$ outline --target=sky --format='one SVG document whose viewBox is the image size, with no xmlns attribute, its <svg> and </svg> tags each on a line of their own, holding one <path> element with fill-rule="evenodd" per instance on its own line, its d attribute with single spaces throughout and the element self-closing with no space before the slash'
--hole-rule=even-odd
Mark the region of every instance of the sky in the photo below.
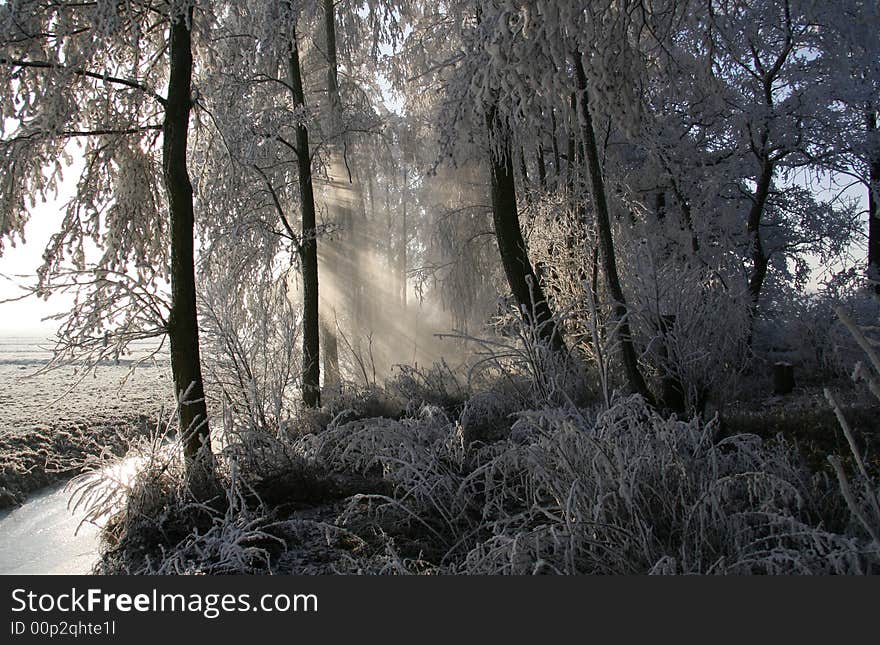
<svg viewBox="0 0 880 645">
<path fill-rule="evenodd" d="M 31 296 L 14 302 L 3 302 L 18 297 L 23 293 L 18 284 L 34 284 L 36 271 L 42 261 L 42 255 L 52 234 L 58 230 L 63 216 L 63 207 L 66 197 L 62 193 L 57 200 L 41 204 L 35 209 L 25 229 L 25 244 L 17 239 L 15 248 L 5 239 L 3 249 L 0 253 L 0 335 L 22 334 L 49 335 L 59 327 L 57 321 L 44 321 L 47 316 L 69 309 L 73 302 L 72 295 L 58 294 L 45 301 Z"/>
<path fill-rule="evenodd" d="M 18 285 L 33 285 L 36 281 L 36 271 L 42 263 L 42 255 L 53 233 L 58 231 L 63 218 L 63 209 L 73 192 L 81 165 L 76 163 L 67 171 L 65 179 L 59 186 L 58 196 L 54 199 L 47 198 L 47 203 L 38 203 L 25 227 L 25 243 L 16 237 L 15 246 L 7 239 L 3 239 L 3 247 L 0 251 L 0 335 L 32 334 L 51 335 L 59 326 L 58 321 L 46 321 L 47 317 L 70 308 L 73 301 L 72 295 L 56 293 L 48 302 L 31 296 L 22 300 L 8 301 L 21 297 L 24 292 Z M 3 122 L 3 133 L 15 130 L 16 122 L 7 118 Z M 72 144 L 68 152 L 75 158 L 82 153 Z"/>
</svg>

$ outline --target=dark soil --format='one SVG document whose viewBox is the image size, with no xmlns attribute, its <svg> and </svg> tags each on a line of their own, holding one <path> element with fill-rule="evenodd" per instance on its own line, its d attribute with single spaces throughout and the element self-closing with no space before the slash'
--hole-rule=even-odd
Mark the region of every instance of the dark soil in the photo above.
<svg viewBox="0 0 880 645">
<path fill-rule="evenodd" d="M 123 457 L 132 438 L 141 435 L 147 435 L 155 427 L 155 421 L 144 415 L 137 415 L 129 418 L 61 420 L 52 425 L 40 425 L 24 428 L 0 428 L 0 509 L 22 504 L 29 493 L 78 474 L 89 458 L 108 453 Z"/>
</svg>

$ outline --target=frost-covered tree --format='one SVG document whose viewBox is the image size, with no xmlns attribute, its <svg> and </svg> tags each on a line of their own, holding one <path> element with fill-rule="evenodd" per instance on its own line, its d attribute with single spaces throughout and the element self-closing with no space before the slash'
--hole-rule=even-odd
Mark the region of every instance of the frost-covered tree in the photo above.
<svg viewBox="0 0 880 645">
<path fill-rule="evenodd" d="M 766 0 L 758 2 L 708 2 L 704 12 L 694 12 L 694 18 L 698 20 L 694 37 L 707 44 L 715 91 L 722 104 L 723 121 L 717 120 L 712 137 L 716 148 L 725 149 L 745 167 L 738 174 L 742 179 L 737 189 L 746 199 L 746 229 L 751 239 L 751 265 L 748 284 L 755 305 L 759 303 L 771 260 L 768 238 L 780 221 L 774 214 L 785 210 L 785 195 L 779 184 L 784 173 L 807 164 L 806 150 L 814 117 L 824 106 L 815 92 L 815 79 L 810 73 L 812 27 L 803 2 L 796 0 Z"/>
<path fill-rule="evenodd" d="M 658 344 L 651 338 L 666 337 L 669 311 L 677 307 L 667 285 L 651 285 L 640 272 L 652 262 L 654 275 L 689 275 L 701 297 L 740 300 L 741 284 L 750 294 L 749 312 L 754 316 L 768 280 L 773 288 L 764 305 L 768 315 L 785 287 L 803 287 L 809 275 L 809 255 L 829 261 L 841 253 L 853 234 L 853 211 L 818 197 L 815 170 L 835 153 L 818 146 L 833 130 L 827 118 L 836 102 L 815 62 L 819 48 L 812 3 L 795 0 L 767 0 L 759 2 L 672 0 L 665 2 L 447 2 L 424 9 L 408 42 L 408 71 L 423 93 L 412 101 L 422 107 L 434 99 L 441 147 L 458 163 L 479 158 L 486 146 L 485 114 L 493 115 L 489 148 L 496 160 L 510 159 L 510 173 L 523 188 L 515 200 L 529 238 L 541 255 L 540 276 L 557 306 L 582 308 L 586 289 L 604 285 L 604 299 L 611 304 L 623 365 L 631 388 L 646 395 L 644 347 Z M 593 326 L 574 314 L 566 325 L 572 331 Z M 656 301 L 650 321 L 642 310 L 646 301 Z M 701 325 L 716 326 L 719 322 L 705 317 Z M 424 88 L 443 88 L 438 98 Z"/>
<path fill-rule="evenodd" d="M 237 242 L 254 242 L 261 252 L 248 255 L 247 272 L 270 272 L 283 241 L 287 243 L 299 277 L 301 302 L 302 352 L 301 391 L 304 404 L 311 407 L 320 406 L 319 322 L 318 317 L 318 230 L 313 171 L 315 150 L 311 138 L 315 106 L 307 101 L 302 49 L 311 20 L 308 3 L 254 2 L 226 7 L 212 36 L 216 53 L 206 68 L 208 120 L 217 133 L 205 146 L 204 186 L 212 197 L 212 215 L 207 234 L 210 244 L 220 246 L 229 242 L 230 233 Z"/>
<path fill-rule="evenodd" d="M 417 30 L 405 48 L 414 54 L 410 69 L 419 77 L 430 76 L 444 92 L 438 128 L 443 151 L 463 166 L 485 158 L 486 174 L 490 184 L 489 196 L 494 230 L 502 266 L 517 308 L 548 344 L 559 350 L 565 347 L 549 303 L 529 257 L 520 222 L 515 171 L 515 128 L 502 104 L 508 100 L 506 87 L 491 75 L 493 68 L 487 66 L 487 43 L 491 41 L 495 32 L 504 26 L 499 20 L 492 3 L 449 2 L 423 9 L 415 21 Z M 425 43 L 432 45 L 440 51 L 430 52 Z"/>
<path fill-rule="evenodd" d="M 77 300 L 61 332 L 68 345 L 92 351 L 92 357 L 121 352 L 131 339 L 168 334 L 179 422 L 191 476 L 212 465 L 210 437 L 200 364 L 193 248 L 194 206 L 187 164 L 190 113 L 196 97 L 192 87 L 194 36 L 211 18 L 206 9 L 191 2 L 51 2 L 25 0 L 0 4 L 0 75 L 3 127 L 0 231 L 6 237 L 21 236 L 38 200 L 57 190 L 76 154 L 84 160 L 73 197 L 68 204 L 60 231 L 53 236 L 39 272 L 38 294 L 46 294 L 55 289 L 77 289 Z M 172 289 L 167 307 L 159 295 L 166 280 Z"/>
<path fill-rule="evenodd" d="M 4 77 L 10 91 L 4 97 L 6 166 L 3 198 L 10 204 L 1 229 L 9 237 L 22 232 L 25 196 L 52 189 L 62 170 L 51 165 L 82 140 L 85 170 L 61 234 L 54 241 L 41 277 L 44 290 L 88 281 L 66 336 L 102 349 L 108 322 L 118 323 L 107 347 L 140 334 L 187 328 L 156 294 L 193 256 L 167 250 L 152 229 L 175 238 L 187 220 L 181 164 L 187 151 L 193 168 L 205 286 L 217 286 L 211 330 L 218 330 L 222 306 L 246 328 L 283 288 L 297 304 L 291 330 L 302 329 L 300 388 L 306 405 L 319 405 L 321 389 L 351 376 L 371 383 L 402 357 L 401 346 L 431 346 L 414 327 L 435 314 L 463 330 L 494 320 L 503 335 L 523 324 L 560 355 L 585 358 L 650 401 L 675 376 L 695 407 L 713 379 L 695 357 L 740 370 L 750 341 L 806 286 L 814 257 L 831 264 L 856 231 L 856 211 L 819 193 L 820 179 L 852 175 L 869 188 L 869 211 L 876 212 L 876 49 L 868 33 L 877 20 L 873 3 L 847 0 L 838 12 L 809 0 L 564 0 L 446 0 L 436 3 L 384 0 L 294 0 L 181 4 L 172 14 L 165 5 L 41 3 L 4 3 Z M 191 70 L 198 90 L 189 108 L 195 125 L 186 150 L 169 133 L 180 132 L 185 114 L 172 99 L 173 62 Z M 182 23 L 189 30 L 195 63 L 167 55 Z M 391 85 L 402 99 L 404 112 L 394 116 L 384 104 Z M 185 288 L 172 292 L 173 307 L 190 299 Z M 284 308 L 274 308 L 273 321 L 284 321 Z M 688 353 L 685 333 L 700 347 Z M 504 293 L 511 308 L 494 306 Z M 226 271 L 243 277 L 231 286 Z"/>
<path fill-rule="evenodd" d="M 838 175 L 861 184 L 867 195 L 868 232 L 867 237 L 867 264 L 870 277 L 876 281 L 880 272 L 880 134 L 877 129 L 880 110 L 880 40 L 876 36 L 877 26 L 880 22 L 880 5 L 869 0 L 846 0 L 835 3 L 815 3 L 811 10 L 812 26 L 816 39 L 815 66 L 818 80 L 816 87 L 830 96 L 831 106 L 820 126 L 821 137 L 815 145 L 814 155 L 821 166 Z"/>
<path fill-rule="evenodd" d="M 518 3 L 482 2 L 477 4 L 445 2 L 427 22 L 429 30 L 439 23 L 448 35 L 453 28 L 462 45 L 428 70 L 435 72 L 446 93 L 441 130 L 446 149 L 459 158 L 473 158 L 480 145 L 489 150 L 492 169 L 495 228 L 509 283 L 520 307 L 530 312 L 534 305 L 537 322 L 548 326 L 548 339 L 559 335 L 550 321 L 549 303 L 522 243 L 505 235 L 516 227 L 503 225 L 510 217 L 497 218 L 498 213 L 515 212 L 506 205 L 515 204 L 514 169 L 517 165 L 523 186 L 529 186 L 529 171 L 524 150 L 543 149 L 548 128 L 552 132 L 553 164 L 559 173 L 565 148 L 566 181 L 570 186 L 582 166 L 590 166 L 591 190 L 574 195 L 569 216 L 584 225 L 590 212 L 596 218 L 605 277 L 615 308 L 623 357 L 630 386 L 648 396 L 631 336 L 626 302 L 616 270 L 612 223 L 608 215 L 594 125 L 583 120 L 590 115 L 585 85 L 608 72 L 592 54 L 612 45 L 618 34 L 604 22 L 608 15 L 626 24 L 630 12 L 616 3 L 598 3 L 588 9 L 580 3 Z M 547 167 L 542 154 L 537 156 L 535 175 L 546 185 Z M 488 114 L 489 138 L 479 135 Z M 627 71 L 618 84 L 625 87 L 632 72 Z M 583 51 L 591 53 L 586 63 L 581 60 Z M 426 65 L 433 65 L 426 55 Z"/>
<path fill-rule="evenodd" d="M 303 401 L 316 406 L 320 384 L 319 353 L 323 358 L 323 387 L 333 386 L 340 376 L 339 354 L 348 345 L 357 346 L 360 329 L 369 330 L 372 323 L 366 313 L 383 288 L 369 259 L 378 240 L 370 225 L 365 185 L 373 186 L 387 155 L 377 154 L 379 123 L 365 79 L 377 66 L 368 45 L 390 29 L 386 3 L 332 3 L 312 1 L 291 3 L 257 2 L 231 7 L 218 22 L 214 35 L 216 55 L 209 67 L 206 105 L 207 119 L 219 132 L 214 141 L 206 144 L 206 164 L 203 169 L 203 182 L 215 197 L 216 211 L 209 224 L 211 244 L 223 245 L 230 231 L 248 231 L 260 239 L 261 259 L 251 256 L 254 261 L 270 267 L 284 244 L 290 247 L 298 286 L 290 296 L 302 303 L 303 333 Z M 306 261 L 312 243 L 319 249 L 315 276 Z M 298 65 L 291 64 L 290 39 L 295 32 Z M 313 300 L 319 276 L 322 291 L 314 314 Z M 302 155 L 301 136 L 308 135 L 308 150 Z M 369 207 L 374 203 L 376 190 L 369 189 Z M 312 330 L 311 319 L 317 319 L 319 332 Z"/>
</svg>

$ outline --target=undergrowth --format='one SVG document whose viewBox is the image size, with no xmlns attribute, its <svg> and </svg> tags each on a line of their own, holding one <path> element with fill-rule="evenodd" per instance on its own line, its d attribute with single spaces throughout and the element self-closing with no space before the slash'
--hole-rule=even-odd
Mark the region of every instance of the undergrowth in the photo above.
<svg viewBox="0 0 880 645">
<path fill-rule="evenodd" d="M 833 474 L 811 471 L 793 445 L 784 439 L 766 440 L 750 433 L 722 437 L 717 419 L 684 421 L 661 417 L 638 397 L 617 398 L 606 411 L 562 407 L 511 412 L 506 433 L 489 441 L 469 440 L 462 421 L 468 417 L 468 406 L 457 416 L 427 403 L 413 416 L 347 420 L 341 415 L 320 432 L 242 437 L 219 458 L 226 492 L 206 504 L 193 502 L 179 483 L 183 480 L 180 462 L 157 443 L 141 445 L 148 456 L 134 481 L 123 486 L 127 502 L 105 529 L 106 550 L 99 570 L 106 573 L 410 573 L 479 574 L 588 573 L 597 574 L 694 573 L 708 574 L 875 573 L 880 565 L 880 547 L 850 511 Z"/>
<path fill-rule="evenodd" d="M 638 396 L 613 395 L 593 403 L 572 400 L 562 379 L 544 380 L 545 387 L 528 388 L 528 371 L 504 373 L 505 363 L 492 361 L 497 378 L 464 384 L 444 365 L 428 371 L 405 368 L 384 387 L 340 387 L 319 412 L 302 410 L 273 429 L 231 424 L 217 463 L 217 495 L 197 502 L 186 488 L 180 446 L 160 438 L 138 443 L 129 458 L 139 465 L 135 477 L 114 479 L 105 467 L 75 483 L 75 502 L 86 508 L 92 521 L 107 515 L 100 573 L 586 574 L 863 574 L 880 572 L 880 472 L 872 443 L 859 442 L 844 409 L 829 390 L 825 405 L 838 427 L 828 428 L 827 419 L 800 410 L 792 423 L 764 427 L 764 437 L 721 417 L 682 419 L 663 415 Z M 868 367 L 859 365 L 852 376 L 880 398 L 880 361 L 872 343 L 844 318 L 869 358 Z M 809 443 L 825 431 L 800 436 L 794 428 L 803 417 L 845 439 Z M 827 447 L 837 454 L 817 464 L 816 452 Z"/>
</svg>

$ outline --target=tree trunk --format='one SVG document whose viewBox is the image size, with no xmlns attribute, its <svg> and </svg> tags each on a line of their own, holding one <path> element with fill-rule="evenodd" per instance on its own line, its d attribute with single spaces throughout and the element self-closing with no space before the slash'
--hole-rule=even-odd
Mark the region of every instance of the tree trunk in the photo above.
<svg viewBox="0 0 880 645">
<path fill-rule="evenodd" d="M 327 84 L 331 107 L 331 115 L 335 123 L 341 113 L 341 103 L 338 80 L 338 64 L 336 38 L 334 0 L 323 0 L 323 9 L 325 24 L 325 45 L 328 62 L 327 75 Z"/>
<path fill-rule="evenodd" d="M 753 265 L 748 284 L 749 290 L 752 300 L 752 312 L 756 312 L 764 282 L 768 271 L 769 259 L 764 249 L 760 229 L 761 223 L 769 195 L 774 173 L 774 165 L 765 154 L 761 160 L 761 171 L 757 181 L 757 185 L 747 222 L 747 230 L 752 239 L 752 255 Z"/>
<path fill-rule="evenodd" d="M 542 145 L 539 145 L 536 150 L 536 162 L 538 174 L 539 185 L 542 190 L 546 190 L 547 186 L 547 176 L 546 165 L 544 155 L 544 150 Z"/>
<path fill-rule="evenodd" d="M 213 473 L 213 457 L 200 361 L 193 245 L 194 223 L 193 192 L 187 168 L 187 148 L 191 98 L 192 55 L 190 26 L 193 12 L 190 7 L 188 17 L 175 17 L 170 28 L 170 73 L 163 129 L 163 177 L 169 204 L 171 236 L 171 306 L 168 327 L 170 340 L 172 373 L 178 405 L 178 418 L 189 482 L 194 483 Z"/>
<path fill-rule="evenodd" d="M 512 156 L 506 141 L 501 147 L 500 158 L 491 153 L 491 192 L 494 228 L 502 262 L 509 285 L 525 322 L 534 328 L 539 338 L 556 351 L 566 351 L 565 343 L 557 326 L 548 302 L 531 264 L 519 224 Z M 496 139 L 495 111 L 486 117 L 492 140 Z"/>
<path fill-rule="evenodd" d="M 596 213 L 600 249 L 608 290 L 615 303 L 615 315 L 618 321 L 619 338 L 625 371 L 630 388 L 653 404 L 653 397 L 647 387 L 638 365 L 638 358 L 633 341 L 628 316 L 628 309 L 619 278 L 606 194 L 587 91 L 587 80 L 580 53 L 576 52 L 574 56 L 577 87 L 580 98 L 580 124 L 591 183 L 593 202 Z"/>
<path fill-rule="evenodd" d="M 550 114 L 551 120 L 552 138 L 551 142 L 553 157 L 555 177 L 556 177 L 556 186 L 558 187 L 561 174 L 561 156 L 558 141 L 558 125 L 555 113 L 552 109 Z"/>
<path fill-rule="evenodd" d="M 567 143 L 566 183 L 569 190 L 569 194 L 574 194 L 575 171 L 577 152 L 576 143 L 574 135 L 574 124 L 572 124 Z M 572 93 L 569 100 L 572 114 L 576 114 L 577 110 L 577 95 Z"/>
<path fill-rule="evenodd" d="M 303 357 L 302 394 L 304 404 L 309 407 L 320 407 L 319 324 L 318 309 L 319 299 L 317 245 L 316 234 L 316 214 L 312 178 L 308 129 L 301 123 L 296 128 L 296 140 L 298 175 L 302 214 L 301 245 L 301 262 L 303 282 Z M 297 37 L 294 31 L 292 38 L 289 59 L 289 81 L 295 106 L 299 108 L 305 105 Z"/>
<path fill-rule="evenodd" d="M 869 278 L 875 281 L 873 287 L 875 293 L 880 294 L 880 149 L 876 147 L 870 152 L 869 165 L 869 180 L 868 193 L 869 215 L 869 231 L 868 254 Z M 878 125 L 877 120 L 877 111 L 870 109 L 867 116 L 867 126 L 870 138 L 876 139 Z"/>
</svg>

